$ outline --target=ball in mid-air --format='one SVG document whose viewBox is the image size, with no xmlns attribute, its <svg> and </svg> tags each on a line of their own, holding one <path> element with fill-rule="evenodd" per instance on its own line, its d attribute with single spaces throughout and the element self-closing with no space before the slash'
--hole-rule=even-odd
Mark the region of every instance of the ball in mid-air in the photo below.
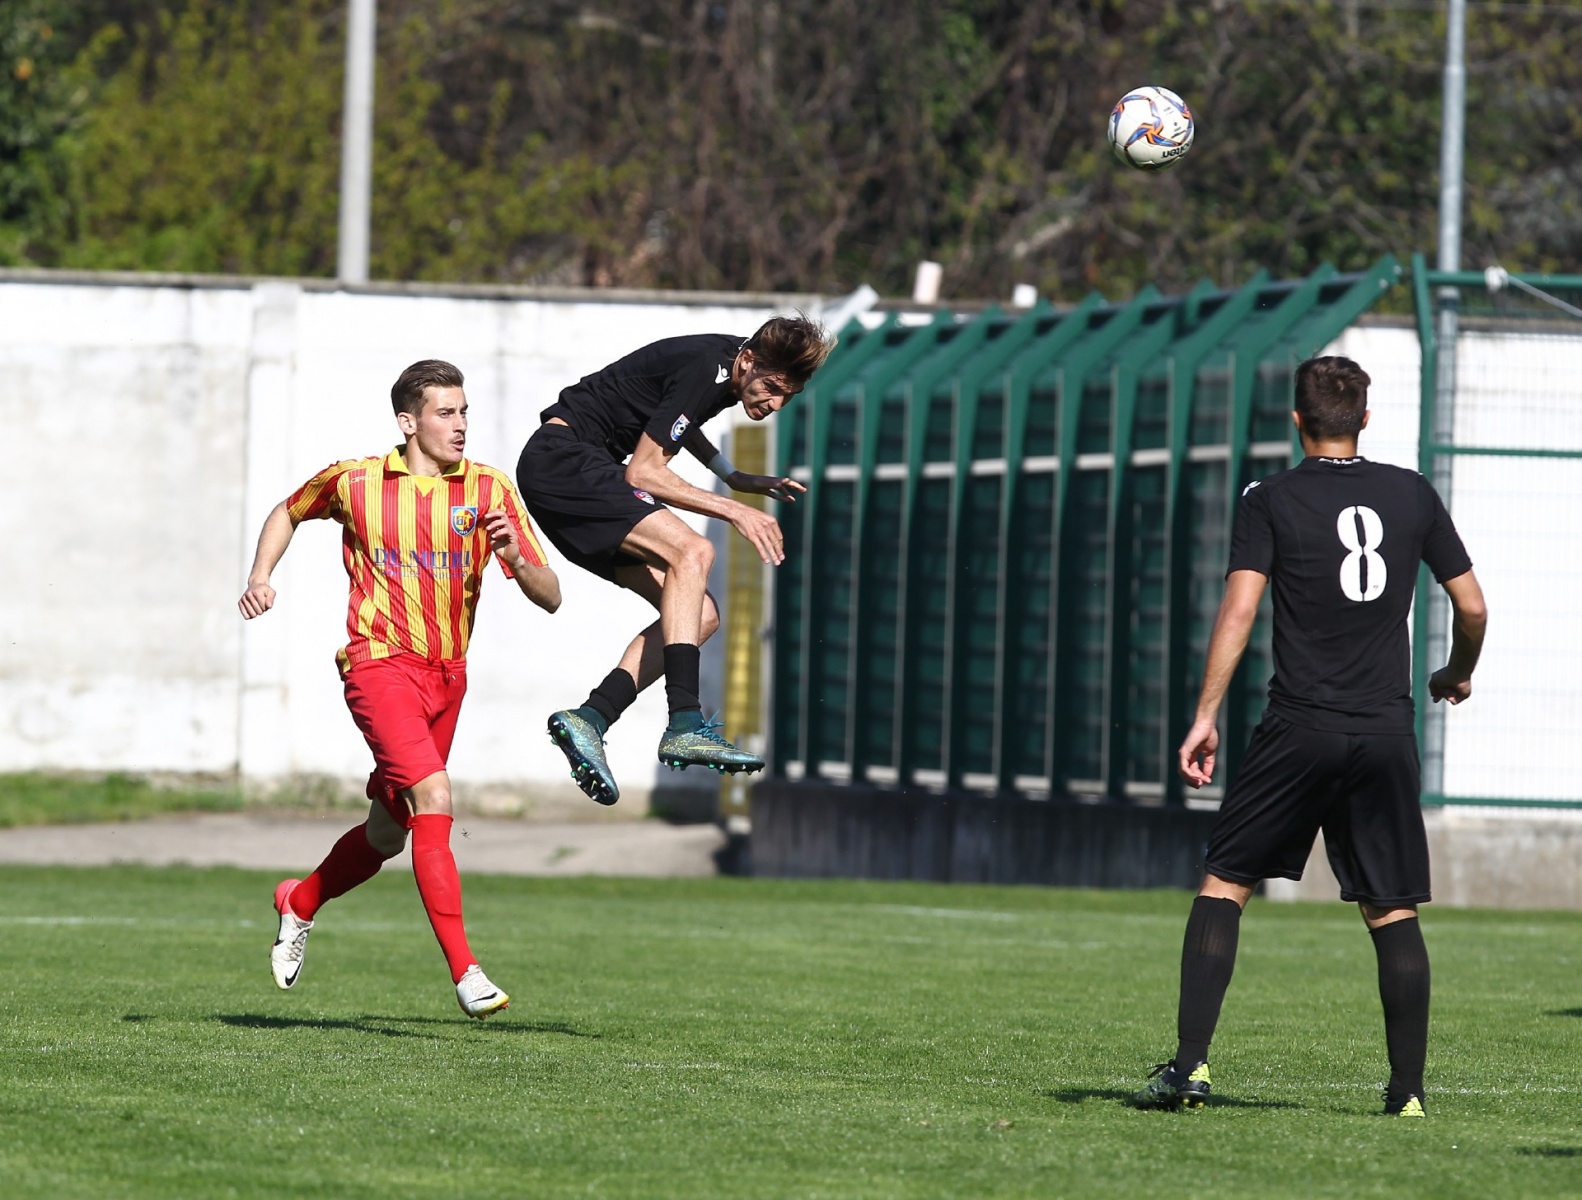
<svg viewBox="0 0 1582 1200">
<path fill-rule="evenodd" d="M 1115 155 L 1130 166 L 1144 170 L 1160 170 L 1171 166 L 1187 153 L 1193 142 L 1195 127 L 1190 109 L 1178 95 L 1166 88 L 1147 86 L 1129 91 L 1114 107 L 1109 121 L 1109 139 Z"/>
</svg>

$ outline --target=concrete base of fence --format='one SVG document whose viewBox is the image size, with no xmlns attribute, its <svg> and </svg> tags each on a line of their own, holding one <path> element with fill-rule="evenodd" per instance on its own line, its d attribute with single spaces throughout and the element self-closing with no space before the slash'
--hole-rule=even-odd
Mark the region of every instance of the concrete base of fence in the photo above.
<svg viewBox="0 0 1582 1200">
<path fill-rule="evenodd" d="M 930 792 L 909 793 L 815 783 L 767 780 L 752 788 L 752 872 L 763 876 L 838 877 L 1094 887 L 1196 887 L 1201 878 L 1203 846 L 1215 814 L 1191 810 L 1037 801 Z"/>
<path fill-rule="evenodd" d="M 751 862 L 754 875 L 788 877 L 834 877 L 1091 887 L 1196 887 L 1201 880 L 1204 844 L 1217 814 L 1213 812 L 924 792 L 911 793 L 819 783 L 766 780 L 752 788 Z M 1582 909 L 1582 811 L 1446 807 L 1426 810 L 1435 903 L 1452 906 Z M 1271 901 L 1338 900 L 1338 890 L 1320 836 L 1301 881 L 1271 880 L 1264 887 Z"/>
</svg>

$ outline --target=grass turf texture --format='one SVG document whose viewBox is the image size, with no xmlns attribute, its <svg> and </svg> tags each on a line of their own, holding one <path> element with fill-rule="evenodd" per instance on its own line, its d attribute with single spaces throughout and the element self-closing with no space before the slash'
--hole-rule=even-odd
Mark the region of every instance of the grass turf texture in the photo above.
<svg viewBox="0 0 1582 1200">
<path fill-rule="evenodd" d="M 1122 1102 L 1173 1044 L 1174 990 L 1186 895 L 829 882 L 468 879 L 464 884 L 474 947 L 514 1004 L 486 1025 L 462 1018 L 409 878 L 384 876 L 322 910 L 298 988 L 277 993 L 267 975 L 273 876 L 229 870 L 0 869 L 0 1123 L 0 1179 L 11 1196 L 706 1196 L 801 1197 L 1116 1196 L 1158 1192 L 1204 1196 L 1562 1196 L 1582 1190 L 1576 1075 L 1582 1044 L 1577 948 L 1582 915 L 1431 911 L 1424 924 L 1436 970 L 1427 1121 L 1378 1117 L 1385 1066 L 1371 946 L 1350 907 L 1254 904 L 1213 1059 L 1216 1095 L 1207 1112 L 1136 1113 Z"/>
<path fill-rule="evenodd" d="M 114 773 L 105 776 L 56 773 L 0 774 L 0 828 L 49 824 L 128 820 L 175 812 L 240 810 L 244 805 L 237 789 L 209 789 L 186 786 L 161 787 L 138 777 Z"/>
</svg>

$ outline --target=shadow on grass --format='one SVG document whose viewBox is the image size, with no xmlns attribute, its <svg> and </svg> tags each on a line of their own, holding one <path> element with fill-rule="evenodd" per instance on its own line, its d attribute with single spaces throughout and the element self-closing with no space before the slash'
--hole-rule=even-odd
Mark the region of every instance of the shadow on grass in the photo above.
<svg viewBox="0 0 1582 1200">
<path fill-rule="evenodd" d="M 1565 1017 L 1575 1017 L 1582 1018 L 1582 1008 L 1569 1008 L 1571 1009 L 1553 1010 L 1546 1015 Z"/>
<path fill-rule="evenodd" d="M 1565 1147 L 1518 1147 L 1515 1153 L 1530 1157 L 1571 1159 L 1582 1158 L 1582 1146 L 1567 1146 Z"/>
<path fill-rule="evenodd" d="M 1090 1100 L 1127 1102 L 1135 1092 L 1126 1090 L 1110 1088 L 1067 1088 L 1042 1090 L 1036 1094 L 1067 1104 L 1080 1104 Z M 1216 1095 L 1207 1100 L 1207 1108 L 1279 1109 L 1303 1109 L 1303 1105 L 1287 1101 L 1246 1100 Z"/>
<path fill-rule="evenodd" d="M 364 1017 L 353 1019 L 322 1019 L 281 1017 L 252 1014 L 217 1014 L 214 1019 L 224 1024 L 239 1028 L 275 1030 L 299 1028 L 330 1030 L 342 1030 L 394 1038 L 399 1037 L 437 1039 L 439 1035 L 420 1032 L 399 1027 L 424 1019 L 402 1018 Z"/>
<path fill-rule="evenodd" d="M 437 1038 L 440 1034 L 423 1032 L 407 1026 L 433 1026 L 474 1029 L 488 1035 L 524 1033 L 545 1033 L 571 1037 L 599 1039 L 602 1034 L 580 1030 L 563 1022 L 497 1020 L 474 1023 L 461 1019 L 418 1017 L 364 1016 L 352 1019 L 323 1019 L 282 1017 L 256 1014 L 216 1014 L 214 1020 L 238 1028 L 267 1029 L 307 1028 L 351 1031 L 388 1037 Z M 128 1014 L 123 1020 L 140 1021 L 150 1018 L 137 1014 Z"/>
</svg>

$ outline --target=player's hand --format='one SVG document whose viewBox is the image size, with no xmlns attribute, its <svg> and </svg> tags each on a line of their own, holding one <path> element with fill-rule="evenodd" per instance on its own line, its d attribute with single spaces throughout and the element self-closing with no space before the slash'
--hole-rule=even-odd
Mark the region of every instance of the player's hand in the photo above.
<svg viewBox="0 0 1582 1200">
<path fill-rule="evenodd" d="M 783 502 L 795 502 L 797 493 L 806 493 L 807 487 L 791 477 L 764 476 L 735 471 L 729 477 L 726 484 L 735 491 L 766 495 Z"/>
<path fill-rule="evenodd" d="M 1467 699 L 1471 693 L 1470 676 L 1460 674 L 1453 671 L 1448 665 L 1434 672 L 1429 678 L 1429 691 L 1434 703 L 1445 701 L 1452 705 L 1456 705 Z"/>
<path fill-rule="evenodd" d="M 276 591 L 267 583 L 250 584 L 239 600 L 238 607 L 244 619 L 251 619 L 262 614 L 272 608 L 276 597 Z"/>
<path fill-rule="evenodd" d="M 515 568 L 521 561 L 521 552 L 516 530 L 503 507 L 486 511 L 482 517 L 482 522 L 489 537 L 492 551 L 509 567 Z"/>
<path fill-rule="evenodd" d="M 1215 721 L 1198 719 L 1190 729 L 1180 748 L 1178 756 L 1179 773 L 1188 786 L 1197 789 L 1211 782 L 1214 771 L 1219 737 Z"/>
<path fill-rule="evenodd" d="M 772 516 L 744 504 L 738 504 L 736 514 L 732 516 L 731 523 L 758 551 L 763 562 L 769 565 L 779 565 L 784 559 L 784 535 L 778 523 Z"/>
</svg>

